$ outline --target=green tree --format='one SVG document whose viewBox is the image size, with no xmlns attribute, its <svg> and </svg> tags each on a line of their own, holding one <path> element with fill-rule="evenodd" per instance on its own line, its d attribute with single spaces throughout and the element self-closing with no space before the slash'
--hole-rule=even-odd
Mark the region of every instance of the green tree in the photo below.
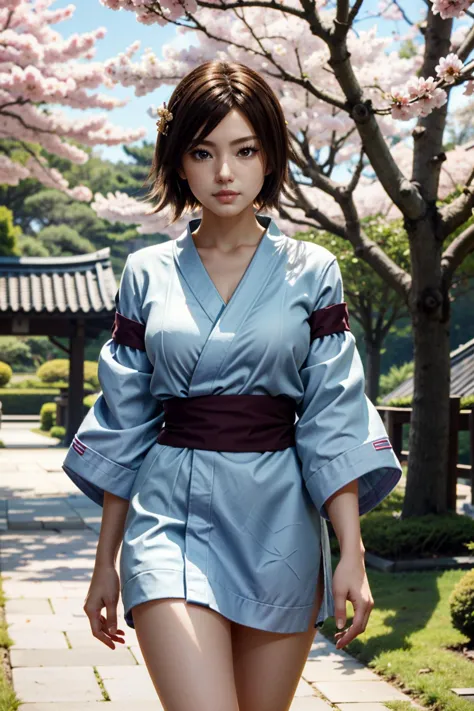
<svg viewBox="0 0 474 711">
<path fill-rule="evenodd" d="M 343 278 L 345 299 L 348 303 L 350 314 L 360 325 L 363 331 L 366 359 L 365 367 L 366 377 L 366 394 L 375 403 L 378 395 L 381 370 L 381 357 L 385 339 L 398 320 L 408 315 L 408 309 L 405 299 L 398 293 L 391 289 L 385 281 L 364 261 L 355 256 L 351 245 L 344 239 L 324 231 L 319 232 L 311 231 L 297 234 L 294 237 L 315 242 L 328 249 L 337 257 Z M 363 227 L 370 239 L 377 243 L 400 266 L 405 269 L 409 269 L 409 250 L 407 237 L 401 220 L 388 223 L 381 215 L 363 219 Z"/>
<path fill-rule="evenodd" d="M 14 225 L 12 212 L 6 206 L 0 206 L 0 256 L 18 256 L 21 254 L 18 242 L 21 234 L 21 228 Z"/>
</svg>

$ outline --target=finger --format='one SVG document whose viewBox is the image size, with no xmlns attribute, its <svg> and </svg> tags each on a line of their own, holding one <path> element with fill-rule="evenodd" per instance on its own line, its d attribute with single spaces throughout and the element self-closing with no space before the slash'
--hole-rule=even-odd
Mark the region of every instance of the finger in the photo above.
<svg viewBox="0 0 474 711">
<path fill-rule="evenodd" d="M 101 618 L 104 618 L 100 613 L 100 609 L 98 610 L 86 611 L 90 623 L 92 634 L 97 639 L 105 644 L 112 649 L 115 649 L 115 646 L 111 640 L 107 636 L 103 631 Z"/>
<path fill-rule="evenodd" d="M 112 601 L 106 601 L 107 623 L 107 627 L 108 631 L 111 635 L 115 635 L 117 632 L 117 604 Z"/>
<path fill-rule="evenodd" d="M 124 630 L 118 629 L 116 634 L 112 634 L 108 631 L 107 622 L 106 618 L 102 614 L 100 617 L 102 628 L 101 626 L 101 631 L 105 633 L 109 638 L 117 642 L 125 643 L 125 639 L 123 637 L 125 634 Z"/>
<path fill-rule="evenodd" d="M 334 607 L 335 609 L 334 616 L 336 620 L 336 625 L 338 629 L 342 629 L 346 623 L 346 599 L 347 599 L 346 595 L 335 593 L 334 596 Z"/>
<path fill-rule="evenodd" d="M 368 602 L 359 603 L 355 608 L 355 614 L 351 625 L 344 633 L 343 637 L 341 637 L 336 645 L 339 648 L 348 644 L 360 634 L 364 631 L 365 627 L 364 622 L 366 618 L 366 614 L 369 609 L 369 603 Z"/>
</svg>

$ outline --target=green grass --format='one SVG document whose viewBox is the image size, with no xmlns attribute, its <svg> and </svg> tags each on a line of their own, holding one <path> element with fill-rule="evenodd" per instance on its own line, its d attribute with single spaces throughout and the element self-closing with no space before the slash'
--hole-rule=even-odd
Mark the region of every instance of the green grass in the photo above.
<svg viewBox="0 0 474 711">
<path fill-rule="evenodd" d="M 375 605 L 365 631 L 343 649 L 348 652 L 406 693 L 412 692 L 412 697 L 421 704 L 434 711 L 473 711 L 474 707 L 472 703 L 457 696 L 449 689 L 461 687 L 473 687 L 474 663 L 456 652 L 446 648 L 450 645 L 466 645 L 470 640 L 452 627 L 448 600 L 453 587 L 464 574 L 463 570 L 432 571 L 401 573 L 388 573 L 367 569 L 367 574 Z M 323 626 L 323 633 L 333 642 L 336 629 L 332 617 Z M 347 623 L 350 624 L 353 612 L 352 605 L 347 604 Z M 392 705 L 393 709 L 403 709 L 403 706 Z M 419 672 L 430 668 L 428 673 Z M 335 557 L 333 566 L 338 565 Z"/>
<path fill-rule="evenodd" d="M 19 708 L 20 702 L 12 688 L 5 677 L 3 668 L 0 664 L 0 711 L 15 711 Z M 11 638 L 9 637 L 6 624 L 0 620 L 0 647 L 4 648 L 8 648 L 11 646 L 12 642 Z M 0 607 L 4 607 L 5 601 L 0 576 Z"/>
</svg>

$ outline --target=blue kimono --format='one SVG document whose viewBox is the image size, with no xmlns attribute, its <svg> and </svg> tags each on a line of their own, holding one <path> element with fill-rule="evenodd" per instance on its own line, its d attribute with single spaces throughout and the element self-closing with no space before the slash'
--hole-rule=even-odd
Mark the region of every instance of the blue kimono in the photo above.
<svg viewBox="0 0 474 711">
<path fill-rule="evenodd" d="M 120 560 L 121 591 L 127 625 L 133 627 L 132 607 L 152 599 L 177 596 L 209 607 L 237 623 L 269 631 L 292 633 L 308 630 L 321 562 L 324 575 L 324 596 L 316 626 L 334 614 L 331 561 L 325 501 L 335 492 L 357 478 L 360 516 L 377 506 L 398 483 L 402 472 L 377 411 L 365 395 L 363 368 L 351 331 L 328 332 L 311 340 L 308 319 L 314 312 L 343 302 L 343 286 L 336 258 L 322 246 L 284 236 L 270 217 L 257 216 L 266 230 L 247 269 L 228 304 L 224 302 L 204 266 L 191 235 L 201 220 L 192 220 L 178 239 L 140 249 L 128 257 L 121 279 L 116 310 L 144 339 L 136 348 L 109 338 L 100 352 L 98 373 L 102 392 L 82 423 L 64 461 L 63 469 L 83 492 L 102 505 L 104 490 L 129 500 Z M 271 452 L 226 452 L 162 445 L 156 440 L 164 419 L 163 400 L 222 394 L 286 395 L 296 402 L 295 446 Z"/>
</svg>

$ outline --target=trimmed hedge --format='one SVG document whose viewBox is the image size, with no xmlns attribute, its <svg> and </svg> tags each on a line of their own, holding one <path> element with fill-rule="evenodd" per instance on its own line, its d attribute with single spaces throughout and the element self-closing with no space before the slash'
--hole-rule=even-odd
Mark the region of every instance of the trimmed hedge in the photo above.
<svg viewBox="0 0 474 711">
<path fill-rule="evenodd" d="M 65 381 L 69 380 L 70 361 L 67 359 L 53 359 L 42 364 L 37 371 L 37 377 L 45 383 L 52 383 L 59 380 Z M 96 390 L 99 387 L 98 374 L 98 362 L 85 360 L 83 369 L 84 381 L 93 385 Z"/>
<path fill-rule="evenodd" d="M 12 369 L 10 365 L 0 360 L 0 387 L 3 387 L 7 385 L 11 378 L 13 373 Z"/>
<path fill-rule="evenodd" d="M 467 636 L 472 641 L 474 641 L 474 568 L 465 574 L 458 582 L 451 594 L 449 599 L 451 619 L 454 627 Z"/>
<path fill-rule="evenodd" d="M 46 384 L 42 381 L 36 378 L 27 378 L 27 379 L 11 384 L 10 387 L 16 390 L 24 390 L 39 389 L 44 390 L 45 388 L 52 389 L 52 388 L 57 389 L 61 388 L 66 389 L 68 388 L 68 382 L 60 380 Z M 98 389 L 90 383 L 84 381 L 84 392 L 94 392 Z"/>
<path fill-rule="evenodd" d="M 466 556 L 470 554 L 467 544 L 474 540 L 474 519 L 452 512 L 445 514 L 432 514 L 420 517 L 401 519 L 391 511 L 377 511 L 368 513 L 360 518 L 361 534 L 366 551 L 393 560 L 406 560 L 447 556 Z M 334 553 L 340 552 L 337 539 L 331 538 L 331 548 Z"/>
<path fill-rule="evenodd" d="M 43 404 L 47 402 L 53 402 L 55 397 L 59 395 L 59 390 L 44 388 L 43 390 L 35 389 L 28 390 L 22 389 L 9 388 L 5 389 L 0 389 L 0 400 L 2 403 L 2 408 L 3 414 L 9 415 L 14 414 L 38 415 Z"/>
<path fill-rule="evenodd" d="M 404 397 L 394 398 L 389 401 L 385 406 L 400 407 L 412 407 L 413 396 L 406 396 Z M 460 405 L 461 409 L 469 409 L 474 408 L 474 395 L 469 395 L 461 398 Z"/>
<path fill-rule="evenodd" d="M 56 404 L 49 402 L 42 405 L 40 412 L 40 426 L 41 430 L 48 431 L 56 424 Z"/>
</svg>

